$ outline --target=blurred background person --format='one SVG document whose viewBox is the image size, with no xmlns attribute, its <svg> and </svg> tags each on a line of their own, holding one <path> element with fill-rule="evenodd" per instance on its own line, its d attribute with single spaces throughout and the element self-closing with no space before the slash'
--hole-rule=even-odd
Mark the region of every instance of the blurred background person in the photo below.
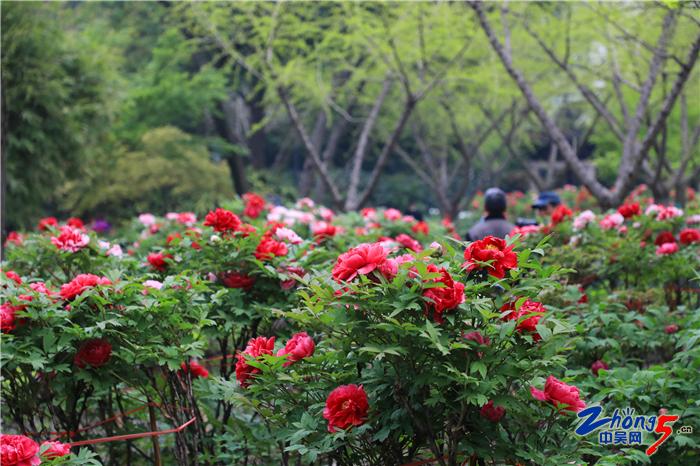
<svg viewBox="0 0 700 466">
<path fill-rule="evenodd" d="M 492 187 L 487 190 L 484 195 L 484 204 L 485 216 L 469 230 L 466 236 L 466 240 L 473 241 L 480 240 L 487 236 L 493 236 L 503 238 L 512 231 L 514 225 L 506 220 L 505 215 L 507 205 L 506 194 L 500 188 Z"/>
</svg>

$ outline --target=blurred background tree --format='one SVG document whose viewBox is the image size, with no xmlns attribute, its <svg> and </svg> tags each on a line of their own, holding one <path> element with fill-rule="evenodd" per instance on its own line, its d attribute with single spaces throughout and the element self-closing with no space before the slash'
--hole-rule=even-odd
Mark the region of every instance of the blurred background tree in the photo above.
<svg viewBox="0 0 700 466">
<path fill-rule="evenodd" d="M 7 225 L 12 228 L 30 224 L 46 213 L 119 219 L 143 210 L 184 209 L 205 210 L 222 197 L 251 190 L 288 197 L 307 196 L 341 209 L 354 209 L 366 204 L 435 207 L 451 217 L 468 205 L 472 194 L 494 184 L 509 190 L 550 189 L 591 176 L 602 188 L 597 195 L 604 204 L 618 199 L 613 187 L 633 161 L 630 183 L 648 183 L 658 200 L 683 203 L 687 187 L 699 187 L 700 85 L 696 63 L 700 27 L 697 11 L 682 3 L 587 4 L 583 3 L 512 4 L 416 3 L 178 3 L 9 3 L 2 4 L 2 131 Z M 527 82 L 540 108 L 539 114 L 505 67 L 491 39 L 495 39 Z M 558 131 L 543 123 L 545 113 Z"/>
</svg>

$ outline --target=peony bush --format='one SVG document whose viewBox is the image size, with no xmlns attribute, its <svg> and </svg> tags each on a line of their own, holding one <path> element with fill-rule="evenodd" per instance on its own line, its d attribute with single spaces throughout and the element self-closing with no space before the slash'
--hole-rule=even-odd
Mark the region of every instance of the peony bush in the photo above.
<svg viewBox="0 0 700 466">
<path fill-rule="evenodd" d="M 597 212 L 584 192 L 567 188 L 562 194 L 566 202 L 536 226 L 518 228 L 506 239 L 492 238 L 466 243 L 457 234 L 465 228 L 449 219 L 416 220 L 395 209 L 366 208 L 359 212 L 337 214 L 304 198 L 289 206 L 270 206 L 263 197 L 252 193 L 205 213 L 171 212 L 162 217 L 145 213 L 110 234 L 76 219 L 42 218 L 35 231 L 9 234 L 2 266 L 0 310 L 3 432 L 0 442 L 1 464 L 397 464 L 631 464 L 650 461 L 641 447 L 600 445 L 595 438 L 574 435 L 579 410 L 599 403 L 607 409 L 631 407 L 641 414 L 678 413 L 679 425 L 700 429 L 697 389 L 700 364 L 699 207 L 696 199 L 682 209 L 652 202 L 639 187 L 618 210 Z M 692 433 L 676 432 L 651 459 L 659 464 L 695 464 L 699 445 Z M 517 213 L 528 200 L 511 194 Z M 144 434 L 125 442 L 118 435 Z M 646 445 L 657 438 L 648 433 Z"/>
</svg>

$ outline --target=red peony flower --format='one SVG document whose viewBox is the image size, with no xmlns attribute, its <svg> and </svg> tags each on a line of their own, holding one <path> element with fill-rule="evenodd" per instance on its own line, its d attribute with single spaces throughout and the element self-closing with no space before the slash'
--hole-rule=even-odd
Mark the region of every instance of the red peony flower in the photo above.
<svg viewBox="0 0 700 466">
<path fill-rule="evenodd" d="M 335 236 L 338 232 L 339 228 L 326 222 L 318 222 L 312 226 L 312 233 L 315 239 L 319 242 L 327 238 Z"/>
<path fill-rule="evenodd" d="M 367 396 L 362 386 L 351 384 L 339 386 L 330 393 L 326 401 L 326 406 L 323 412 L 323 416 L 328 422 L 328 431 L 332 433 L 336 428 L 345 429 L 349 427 L 362 425 L 366 420 L 369 407 Z"/>
<path fill-rule="evenodd" d="M 672 242 L 662 244 L 656 248 L 656 252 L 655 253 L 657 256 L 670 255 L 674 254 L 679 251 L 678 243 Z"/>
<path fill-rule="evenodd" d="M 496 423 L 498 423 L 505 413 L 505 408 L 503 407 L 495 406 L 493 400 L 489 400 L 480 410 L 480 415 L 490 421 Z"/>
<path fill-rule="evenodd" d="M 415 252 L 421 252 L 423 248 L 420 243 L 413 238 L 406 234 L 399 234 L 394 240 L 404 247 Z"/>
<path fill-rule="evenodd" d="M 659 234 L 656 238 L 654 242 L 655 246 L 661 246 L 662 244 L 669 243 L 675 243 L 675 238 L 673 233 L 669 231 L 664 231 Z"/>
<path fill-rule="evenodd" d="M 80 368 L 83 368 L 88 365 L 94 368 L 100 367 L 106 364 L 111 358 L 112 347 L 110 343 L 102 339 L 92 339 L 83 343 L 77 353 L 74 359 L 74 364 Z"/>
<path fill-rule="evenodd" d="M 376 218 L 376 209 L 374 208 L 368 207 L 360 210 L 360 215 L 364 218 L 370 220 L 375 220 Z"/>
<path fill-rule="evenodd" d="M 680 232 L 679 237 L 681 244 L 688 245 L 694 243 L 700 242 L 700 230 L 690 228 L 686 228 Z"/>
<path fill-rule="evenodd" d="M 583 304 L 588 303 L 588 297 L 583 286 L 579 286 L 578 288 L 581 295 L 578 301 L 576 302 L 579 304 Z"/>
<path fill-rule="evenodd" d="M 82 230 L 85 228 L 83 221 L 79 218 L 75 217 L 71 217 L 66 221 L 66 225 L 70 226 L 70 227 Z"/>
<path fill-rule="evenodd" d="M 635 202 L 636 203 L 625 204 L 621 205 L 617 210 L 619 214 L 620 214 L 626 219 L 636 216 L 641 215 L 641 209 L 639 203 Z"/>
<path fill-rule="evenodd" d="M 551 222 L 553 225 L 557 225 L 567 218 L 569 218 L 574 214 L 569 208 L 562 204 L 562 205 L 557 206 L 554 210 L 551 215 Z"/>
<path fill-rule="evenodd" d="M 243 198 L 246 202 L 244 213 L 247 217 L 252 218 L 258 218 L 260 214 L 264 209 L 266 203 L 264 198 L 256 194 L 252 193 L 247 193 L 243 195 Z"/>
<path fill-rule="evenodd" d="M 481 345 L 486 346 L 490 346 L 491 341 L 489 337 L 483 335 L 478 331 L 473 331 L 462 336 L 466 339 L 475 342 Z"/>
<path fill-rule="evenodd" d="M 277 351 L 277 356 L 282 356 L 287 355 L 287 360 L 284 364 L 285 367 L 290 365 L 304 358 L 312 356 L 315 350 L 315 344 L 312 338 L 305 332 L 300 332 L 293 335 L 291 339 L 286 343 L 285 347 Z"/>
<path fill-rule="evenodd" d="M 512 250 L 512 246 L 508 246 L 505 240 L 491 236 L 488 236 L 483 239 L 471 243 L 464 252 L 464 257 L 466 261 L 463 265 L 469 271 L 485 268 L 490 275 L 499 278 L 504 278 L 506 270 L 512 269 L 517 267 L 517 256 Z M 486 261 L 489 265 L 481 265 Z"/>
<path fill-rule="evenodd" d="M 56 227 L 58 226 L 58 222 L 56 218 L 54 217 L 45 217 L 40 220 L 38 225 L 38 229 L 41 231 L 45 231 L 51 227 Z"/>
<path fill-rule="evenodd" d="M 459 282 L 455 282 L 451 276 L 445 268 L 440 268 L 430 263 L 427 268 L 428 272 L 433 273 L 438 273 L 442 276 L 424 282 L 430 284 L 439 284 L 442 286 L 429 288 L 423 291 L 423 296 L 428 301 L 426 304 L 426 314 L 432 311 L 434 321 L 440 324 L 444 321 L 442 316 L 444 312 L 454 308 L 465 301 L 464 291 L 465 285 Z"/>
<path fill-rule="evenodd" d="M 664 330 L 666 334 L 673 334 L 679 331 L 679 326 L 675 324 L 669 324 L 671 325 L 667 325 Z"/>
<path fill-rule="evenodd" d="M 599 372 L 601 369 L 608 370 L 609 366 L 604 362 L 600 360 L 596 360 L 591 366 L 591 370 L 593 374 L 597 377 Z"/>
<path fill-rule="evenodd" d="M 23 283 L 21 277 L 15 272 L 11 270 L 6 272 L 5 271 L 5 276 L 9 279 L 13 281 L 18 285 L 20 285 Z"/>
<path fill-rule="evenodd" d="M 15 231 L 12 231 L 8 233 L 6 240 L 5 245 L 12 244 L 18 246 L 22 245 L 23 239 L 22 235 Z"/>
<path fill-rule="evenodd" d="M 52 459 L 69 455 L 71 450 L 70 444 L 63 443 L 56 441 L 46 441 L 41 444 L 41 449 L 47 447 L 41 455 L 41 458 Z"/>
<path fill-rule="evenodd" d="M 39 445 L 31 439 L 22 435 L 14 435 L 0 434 L 0 465 L 5 466 L 34 466 L 39 465 L 41 461 L 37 454 L 39 451 Z"/>
<path fill-rule="evenodd" d="M 0 332 L 5 333 L 9 333 L 16 328 L 16 320 L 15 316 L 16 308 L 8 303 L 0 304 Z"/>
<path fill-rule="evenodd" d="M 464 334 L 463 337 L 468 340 L 473 341 L 480 345 L 485 346 L 490 346 L 491 342 L 490 338 L 482 335 L 479 331 L 472 331 L 472 332 Z M 483 352 L 478 352 L 476 353 L 479 358 L 483 358 Z"/>
<path fill-rule="evenodd" d="M 182 362 L 181 367 L 182 372 L 187 373 L 191 373 L 193 379 L 201 377 L 202 378 L 207 378 L 209 375 L 209 371 L 205 367 L 201 365 L 196 361 L 193 360 L 188 363 Z"/>
<path fill-rule="evenodd" d="M 163 272 L 167 269 L 169 265 L 166 261 L 166 259 L 171 259 L 173 255 L 169 254 L 165 254 L 161 252 L 150 253 L 147 257 L 147 260 L 152 267 L 154 269 L 158 271 Z"/>
<path fill-rule="evenodd" d="M 275 337 L 268 338 L 261 336 L 249 341 L 247 346 L 243 352 L 239 352 L 237 356 L 237 361 L 235 369 L 236 377 L 242 388 L 246 388 L 252 383 L 248 380 L 261 371 L 259 369 L 249 365 L 248 366 L 246 357 L 257 358 L 264 354 L 272 354 L 274 347 Z"/>
<path fill-rule="evenodd" d="M 254 254 L 257 259 L 262 261 L 271 259 L 275 257 L 284 256 L 288 254 L 288 249 L 285 243 L 277 241 L 271 238 L 267 237 L 262 239 L 258 245 Z"/>
<path fill-rule="evenodd" d="M 412 231 L 417 234 L 428 235 L 430 230 L 429 226 L 426 222 L 422 221 L 418 221 L 420 222 L 415 223 L 411 228 Z"/>
<path fill-rule="evenodd" d="M 550 375 L 547 379 L 544 387 L 544 391 L 540 391 L 534 387 L 530 388 L 531 394 L 535 399 L 552 403 L 557 407 L 564 404 L 566 410 L 577 412 L 585 408 L 584 401 L 580 399 L 579 388 L 565 383 Z"/>
<path fill-rule="evenodd" d="M 59 295 L 65 300 L 70 300 L 81 294 L 88 289 L 100 285 L 110 285 L 111 281 L 105 277 L 101 277 L 91 274 L 81 274 L 77 276 L 70 282 L 62 286 Z"/>
<path fill-rule="evenodd" d="M 223 285 L 228 288 L 239 288 L 248 291 L 252 288 L 255 282 L 255 278 L 248 275 L 244 273 L 238 272 L 228 271 L 228 272 L 221 273 L 219 277 Z"/>
<path fill-rule="evenodd" d="M 240 218 L 232 212 L 221 208 L 216 208 L 215 210 L 208 213 L 205 218 L 204 225 L 207 226 L 211 226 L 216 232 L 232 232 L 238 229 L 241 224 Z"/>
<path fill-rule="evenodd" d="M 51 242 L 60 250 L 72 252 L 76 252 L 85 247 L 89 244 L 90 240 L 89 236 L 81 231 L 82 230 L 68 226 L 64 226 L 60 228 L 60 233 L 58 237 L 51 237 Z"/>
<path fill-rule="evenodd" d="M 297 283 L 297 281 L 294 277 L 302 278 L 306 273 L 306 272 L 303 268 L 290 266 L 281 271 L 290 277 L 286 280 L 281 281 L 280 285 L 283 290 L 288 290 L 294 287 Z"/>
<path fill-rule="evenodd" d="M 506 321 L 513 320 L 518 320 L 516 330 L 521 333 L 528 333 L 532 335 L 534 341 L 538 341 L 542 338 L 537 332 L 536 327 L 546 311 L 546 309 L 543 304 L 538 302 L 527 299 L 516 312 L 515 308 L 516 300 L 505 304 L 501 307 L 501 313 L 509 310 L 514 311 L 502 318 Z"/>
<path fill-rule="evenodd" d="M 352 248 L 339 256 L 332 272 L 332 276 L 336 282 L 350 281 L 359 275 L 366 275 L 377 269 L 387 261 L 387 253 L 380 243 L 369 244 L 365 243 Z"/>
</svg>

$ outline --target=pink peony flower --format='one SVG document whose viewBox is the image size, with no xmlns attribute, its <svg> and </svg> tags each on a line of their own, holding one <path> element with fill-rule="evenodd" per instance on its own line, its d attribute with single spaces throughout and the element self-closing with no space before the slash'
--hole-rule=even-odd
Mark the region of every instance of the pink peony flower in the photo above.
<svg viewBox="0 0 700 466">
<path fill-rule="evenodd" d="M 276 229 L 274 234 L 279 240 L 287 242 L 294 245 L 302 243 L 302 239 L 297 233 L 290 229 L 286 227 L 282 227 Z"/>
<path fill-rule="evenodd" d="M 384 211 L 384 218 L 387 220 L 394 221 L 398 220 L 402 218 L 402 215 L 400 211 L 394 208 L 389 208 Z"/>
<path fill-rule="evenodd" d="M 51 242 L 60 250 L 72 252 L 74 253 L 87 246 L 90 241 L 90 237 L 79 229 L 68 226 L 64 226 L 60 228 L 60 233 L 58 237 L 51 237 Z"/>
<path fill-rule="evenodd" d="M 616 228 L 621 226 L 624 222 L 624 218 L 621 214 L 616 212 L 616 213 L 606 215 L 603 220 L 600 221 L 599 226 L 604 230 L 608 230 Z"/>
<path fill-rule="evenodd" d="M 139 215 L 138 219 L 140 223 L 146 227 L 150 227 L 156 223 L 156 219 L 155 216 L 149 213 L 144 213 Z"/>
<path fill-rule="evenodd" d="M 287 360 L 284 364 L 285 367 L 292 365 L 293 363 L 305 358 L 312 356 L 315 350 L 315 344 L 312 338 L 305 332 L 300 332 L 293 335 L 283 348 L 277 351 L 277 356 L 287 356 Z"/>
<path fill-rule="evenodd" d="M 71 447 L 70 444 L 63 443 L 56 441 L 46 441 L 41 444 L 40 448 L 42 449 L 46 448 L 40 456 L 47 459 L 53 459 L 55 458 L 69 455 Z"/>
<path fill-rule="evenodd" d="M 676 253 L 679 249 L 678 244 L 674 242 L 675 243 L 665 243 L 661 245 L 656 248 L 656 255 L 658 256 L 671 255 Z"/>
</svg>

